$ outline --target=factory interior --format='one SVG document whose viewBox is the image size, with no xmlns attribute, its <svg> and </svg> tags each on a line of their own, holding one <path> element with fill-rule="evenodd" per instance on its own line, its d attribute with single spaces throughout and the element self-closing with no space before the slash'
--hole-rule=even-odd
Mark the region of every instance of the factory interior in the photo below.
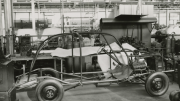
<svg viewBox="0 0 180 101">
<path fill-rule="evenodd" d="M 180 13 L 180 0 L 0 0 L 0 88 L 0 101 L 180 101 Z"/>
</svg>

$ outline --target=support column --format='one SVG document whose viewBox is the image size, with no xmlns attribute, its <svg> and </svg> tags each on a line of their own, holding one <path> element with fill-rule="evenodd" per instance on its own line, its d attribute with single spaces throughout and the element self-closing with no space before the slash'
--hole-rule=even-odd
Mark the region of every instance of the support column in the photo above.
<svg viewBox="0 0 180 101">
<path fill-rule="evenodd" d="M 31 4 L 32 16 L 31 15 L 32 19 L 32 29 L 36 30 L 35 21 L 35 3 L 34 5 L 35 1 L 33 0 L 31 0 Z"/>
<path fill-rule="evenodd" d="M 94 11 L 95 15 L 94 13 L 95 22 L 93 24 L 93 29 L 97 30 L 98 28 L 99 30 L 99 22 L 101 18 L 100 19 L 99 8 L 99 4 L 96 4 L 95 7 L 95 13 Z"/>
<path fill-rule="evenodd" d="M 12 12 L 13 8 L 13 4 L 12 0 L 4 0 L 4 6 L 5 14 L 4 12 L 5 22 L 5 35 L 7 36 L 6 41 L 6 54 L 10 54 L 13 55 L 14 53 L 14 46 L 13 37 L 14 33 L 13 26 L 14 28 L 13 21 L 13 10 Z"/>
<path fill-rule="evenodd" d="M 1 36 L 3 36 L 3 31 L 2 20 L 2 8 L 1 10 L 2 7 L 1 0 L 0 1 L 0 42 L 1 40 L 0 44 L 1 42 L 0 47 L 1 50 L 0 51 L 3 49 L 3 37 L 2 38 Z"/>
<path fill-rule="evenodd" d="M 142 0 L 140 0 L 138 1 L 139 5 L 139 14 L 142 15 Z"/>
<path fill-rule="evenodd" d="M 160 10 L 158 13 L 158 24 L 160 24 Z"/>
<path fill-rule="evenodd" d="M 2 19 L 2 7 L 1 0 L 0 1 L 0 36 L 4 35 L 3 34 L 3 25 L 2 22 L 3 24 Z"/>
<path fill-rule="evenodd" d="M 60 1 L 62 6 L 61 11 L 61 18 L 60 16 L 61 20 L 61 29 L 62 27 L 61 33 L 64 33 L 64 1 L 62 0 Z M 81 8 L 80 9 L 81 11 Z"/>
<path fill-rule="evenodd" d="M 169 10 L 166 10 L 166 24 L 168 27 L 169 23 L 169 19 L 170 13 L 169 15 Z"/>
</svg>

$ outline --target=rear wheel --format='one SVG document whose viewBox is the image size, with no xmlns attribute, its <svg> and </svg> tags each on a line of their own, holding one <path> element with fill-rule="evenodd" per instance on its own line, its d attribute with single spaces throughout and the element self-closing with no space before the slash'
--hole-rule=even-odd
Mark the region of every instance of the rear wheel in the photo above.
<svg viewBox="0 0 180 101">
<path fill-rule="evenodd" d="M 169 87 L 169 79 L 167 75 L 165 73 L 161 72 L 156 72 L 150 75 L 149 76 L 146 80 L 145 87 L 146 90 L 149 95 L 154 96 L 160 96 L 166 93 Z"/>
<path fill-rule="evenodd" d="M 41 101 L 61 101 L 64 95 L 64 91 L 63 87 L 60 82 L 59 82 L 55 80 L 52 80 L 48 79 L 43 81 L 37 86 L 36 91 L 36 95 L 38 100 Z"/>
</svg>

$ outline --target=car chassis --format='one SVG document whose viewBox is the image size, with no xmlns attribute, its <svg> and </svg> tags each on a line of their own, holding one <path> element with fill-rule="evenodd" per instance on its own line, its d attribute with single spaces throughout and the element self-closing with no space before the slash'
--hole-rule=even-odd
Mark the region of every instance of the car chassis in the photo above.
<svg viewBox="0 0 180 101">
<path fill-rule="evenodd" d="M 28 74 L 28 78 L 26 82 L 22 84 L 16 85 L 17 90 L 19 89 L 23 89 L 25 88 L 36 84 L 37 85 L 36 90 L 36 95 L 38 100 L 43 101 L 61 101 L 63 97 L 64 93 L 64 92 L 76 87 L 89 84 L 93 84 L 97 85 L 100 83 L 107 83 L 105 82 L 113 83 L 117 83 L 128 82 L 133 83 L 132 80 L 137 79 L 142 82 L 135 82 L 145 84 L 145 88 L 148 94 L 152 96 L 160 96 L 164 94 L 165 94 L 169 87 L 169 81 L 168 76 L 163 72 L 174 72 L 173 70 L 169 71 L 156 72 L 155 70 L 150 70 L 150 68 L 146 65 L 139 64 L 136 62 L 132 61 L 132 57 L 138 57 L 140 58 L 151 57 L 152 55 L 145 54 L 141 55 L 136 54 L 134 55 L 131 54 L 130 56 L 126 53 L 128 52 L 132 52 L 134 51 L 124 49 L 121 44 L 113 35 L 105 33 L 95 33 L 100 35 L 106 41 L 107 45 L 110 49 L 110 52 L 106 51 L 103 46 L 105 45 L 103 45 L 99 54 L 104 53 L 102 54 L 107 54 L 110 58 L 117 62 L 119 66 L 125 66 L 118 59 L 115 53 L 116 53 L 112 48 L 108 42 L 105 36 L 109 36 L 113 37 L 122 50 L 118 52 L 124 52 L 128 59 L 128 66 L 132 69 L 132 73 L 126 78 L 120 79 L 114 76 L 115 72 L 111 71 L 111 67 L 110 65 L 110 70 L 106 71 L 85 72 L 82 72 L 82 47 L 80 43 L 80 48 L 80 73 L 70 73 L 60 72 L 54 69 L 50 68 L 41 68 L 34 70 L 33 71 L 33 67 L 39 54 L 42 49 L 47 43 L 55 38 L 62 37 L 69 35 L 73 36 L 72 37 L 76 36 L 80 39 L 82 38 L 81 33 L 65 33 L 61 34 L 53 35 L 42 42 L 40 46 L 39 46 L 33 59 L 30 67 L 30 71 L 25 74 Z M 65 81 L 65 80 L 54 77 L 46 76 L 41 76 L 37 77 L 37 82 L 32 81 L 29 79 L 32 72 L 37 71 L 37 70 L 42 72 L 44 70 L 48 70 L 52 71 L 61 75 L 67 75 L 75 77 L 81 79 L 75 79 L 70 82 L 71 81 Z M 99 76 L 90 77 L 86 77 L 82 75 L 89 74 L 101 74 L 103 73 L 110 73 L 112 78 L 113 79 L 99 79 Z M 20 86 L 26 84 L 28 84 L 28 86 L 20 87 Z M 64 89 L 63 86 L 68 86 L 68 88 Z M 92 34 L 90 33 L 84 33 L 87 34 Z M 73 53 L 72 56 L 73 58 Z"/>
</svg>

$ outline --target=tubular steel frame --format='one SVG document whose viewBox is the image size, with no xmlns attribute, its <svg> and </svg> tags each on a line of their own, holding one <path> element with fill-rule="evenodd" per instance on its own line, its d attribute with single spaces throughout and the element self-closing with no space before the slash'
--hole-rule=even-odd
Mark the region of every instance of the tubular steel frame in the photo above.
<svg viewBox="0 0 180 101">
<path fill-rule="evenodd" d="M 109 82 L 121 83 L 122 82 L 127 81 L 128 78 L 133 78 L 138 77 L 142 78 L 140 77 L 148 75 L 153 71 L 149 70 L 147 72 L 136 75 L 137 74 L 132 75 L 127 78 L 122 79 L 120 80 L 116 78 L 115 78 L 111 80 L 107 80 L 109 79 L 99 81 L 99 80 L 94 81 L 89 81 L 91 80 L 93 79 L 97 79 L 97 77 L 86 77 L 82 75 L 85 74 L 93 74 L 108 73 L 108 71 L 104 71 L 86 72 L 82 72 L 82 49 L 81 42 L 82 40 L 79 40 L 80 50 L 80 73 L 70 73 L 60 72 L 51 68 L 41 68 L 33 70 L 34 65 L 37 59 L 38 55 L 43 48 L 47 43 L 55 38 L 62 37 L 70 35 L 71 35 L 73 39 L 76 35 L 77 36 L 81 39 L 83 34 L 98 34 L 102 36 L 110 49 L 110 52 L 106 51 L 103 47 L 102 49 L 99 53 L 102 51 L 105 52 L 100 54 L 106 54 L 111 57 L 110 61 L 112 59 L 118 63 L 118 65 L 123 65 L 118 59 L 115 53 L 110 45 L 107 40 L 105 36 L 110 36 L 114 38 L 116 42 L 120 47 L 123 50 L 119 52 L 124 52 L 128 59 L 128 64 L 134 72 L 134 68 L 132 62 L 132 56 L 131 54 L 130 56 L 125 52 L 129 52 L 129 50 L 125 51 L 125 50 L 120 43 L 114 36 L 110 34 L 104 33 L 98 32 L 100 33 L 66 33 L 54 35 L 50 37 L 49 37 L 41 43 L 41 44 L 38 48 L 34 57 L 31 63 L 30 70 L 27 74 L 28 74 L 28 78 L 26 83 L 16 85 L 16 87 L 18 87 L 22 85 L 30 82 L 30 83 L 32 82 L 32 85 L 44 80 L 45 79 L 53 79 L 58 81 L 62 83 L 62 85 L 67 86 L 72 86 L 70 87 L 65 89 L 65 91 L 69 90 L 78 86 L 90 84 L 104 83 Z M 62 79 L 51 77 L 45 76 L 37 77 L 38 82 L 33 82 L 35 81 L 29 81 L 29 80 L 31 73 L 31 72 L 38 71 L 44 70 L 45 69 L 52 69 L 53 71 L 62 75 L 67 75 L 75 77 L 77 77 L 78 78 L 74 79 L 74 82 L 69 82 L 65 81 L 61 78 Z M 164 72 L 174 72 L 174 70 L 168 70 L 166 71 L 161 71 Z M 150 57 L 148 56 L 141 55 L 137 57 Z M 72 50 L 72 57 L 74 57 L 73 51 L 73 47 Z M 86 80 L 87 81 L 84 81 L 82 80 Z M 135 55 L 133 55 L 133 56 L 137 56 Z M 18 76 L 19 77 L 23 75 Z M 73 63 L 74 65 L 74 60 Z M 111 65 L 110 68 L 111 70 Z M 79 78 L 81 79 L 76 79 Z M 29 86 L 31 86 L 30 84 Z M 23 89 L 22 87 L 21 89 Z M 112 76 L 113 78 L 113 75 Z"/>
<path fill-rule="evenodd" d="M 59 37 L 68 36 L 66 35 L 71 35 L 73 38 L 75 34 L 76 35 L 80 38 L 78 39 L 81 39 L 81 35 L 80 34 L 82 33 L 63 33 L 65 34 L 60 34 L 54 35 L 50 37 L 43 41 L 39 47 L 38 48 L 36 52 L 36 54 L 31 63 L 30 70 L 28 77 L 28 82 L 31 74 L 31 72 L 35 63 L 37 59 L 38 55 L 42 49 L 46 44 L 47 43 L 53 39 Z M 131 63 L 132 63 L 124 48 L 123 48 L 119 42 L 113 35 L 105 33 L 95 33 L 98 34 L 102 35 L 108 45 L 112 52 L 115 57 L 116 58 L 112 58 L 113 57 L 110 53 L 109 56 L 114 60 L 120 65 L 122 65 L 118 59 L 114 51 L 112 51 L 112 48 L 105 37 L 105 35 L 110 36 L 112 36 L 120 47 L 121 48 L 123 52 L 125 52 L 126 55 L 128 59 L 129 64 L 132 66 Z M 82 81 L 82 50 L 81 46 L 82 47 L 80 43 L 80 63 L 81 73 L 80 71 L 81 79 L 81 83 Z M 72 58 L 73 56 L 73 47 L 72 49 Z M 91 34 L 89 33 L 83 33 L 86 34 Z M 81 44 L 81 40 L 79 40 L 80 42 Z"/>
<path fill-rule="evenodd" d="M 105 33 L 62 33 L 64 34 L 60 34 L 54 35 L 48 38 L 42 42 L 40 46 L 39 46 L 33 59 L 31 63 L 30 70 L 27 74 L 28 74 L 28 77 L 27 82 L 23 83 L 24 84 L 30 82 L 32 82 L 32 86 L 34 84 L 38 84 L 38 82 L 42 81 L 45 79 L 53 79 L 59 81 L 64 86 L 72 86 L 70 87 L 65 89 L 65 91 L 69 90 L 78 86 L 90 84 L 104 83 L 108 82 L 112 83 L 111 82 L 115 83 L 114 82 L 119 84 L 120 83 L 128 80 L 128 78 L 132 78 L 145 76 L 150 74 L 151 72 L 152 71 L 148 70 L 144 73 L 131 75 L 127 78 L 121 79 L 121 80 L 114 77 L 114 79 L 108 80 L 109 79 L 102 80 L 98 80 L 97 78 L 96 76 L 94 77 L 86 77 L 82 75 L 85 74 L 93 74 L 108 73 L 108 71 L 104 71 L 86 72 L 82 72 L 82 50 L 81 41 L 82 36 L 80 35 L 87 34 L 98 34 L 102 36 L 110 49 L 110 52 L 107 52 L 104 48 L 100 48 L 102 49 L 99 53 L 102 51 L 109 56 L 110 56 L 111 59 L 110 60 L 112 59 L 118 63 L 118 65 L 123 65 L 118 59 L 115 53 L 110 45 L 107 40 L 105 36 L 109 36 L 113 37 L 122 50 L 122 51 L 119 52 L 124 52 L 127 57 L 128 61 L 128 64 L 134 72 L 133 62 L 132 64 L 132 55 L 130 55 L 131 57 L 131 59 L 126 52 L 127 52 L 130 50 L 126 51 L 125 50 L 120 43 L 113 35 Z M 60 72 L 56 70 L 53 69 L 54 72 L 58 73 L 62 75 L 67 75 L 75 77 L 77 77 L 78 78 L 74 79 L 74 82 L 71 82 L 65 81 L 62 79 L 51 77 L 45 76 L 37 77 L 37 82 L 29 81 L 31 73 L 32 72 L 40 70 L 38 71 L 40 71 L 44 69 L 51 69 L 53 68 L 41 68 L 33 70 L 34 65 L 37 59 L 38 55 L 45 45 L 50 41 L 55 38 L 60 37 L 69 36 L 67 35 L 71 35 L 73 39 L 74 36 L 78 36 L 80 40 L 79 39 L 80 47 L 80 73 L 70 73 Z M 72 50 L 72 57 L 74 57 L 73 51 L 73 47 Z M 96 78 L 97 80 L 93 81 L 91 80 Z M 21 84 L 20 85 L 16 85 L 17 88 L 19 86 L 23 84 Z M 142 79 L 143 83 L 144 85 L 144 81 Z M 113 77 L 113 75 L 110 76 Z M 110 68 L 111 70 L 111 65 Z M 168 71 L 163 71 L 166 72 Z M 82 81 L 85 80 L 87 81 Z M 170 72 L 172 72 L 171 70 Z M 22 87 L 21 89 L 23 89 Z"/>
<path fill-rule="evenodd" d="M 123 65 L 118 59 L 115 53 L 110 45 L 107 40 L 105 36 L 109 36 L 113 37 L 122 50 L 121 52 L 124 52 L 126 55 L 127 56 L 129 65 L 133 68 L 132 64 L 131 64 L 132 62 L 125 50 L 121 45 L 117 39 L 112 35 L 105 33 L 62 33 L 64 34 L 59 34 L 49 37 L 41 43 L 36 52 L 35 57 L 34 55 L 33 59 L 31 63 L 30 70 L 28 73 L 25 73 L 29 75 L 28 76 L 27 82 L 24 83 L 19 85 L 16 85 L 16 87 L 20 87 L 19 86 L 27 83 L 32 82 L 32 86 L 34 84 L 37 84 L 37 82 L 35 83 L 33 81 L 29 81 L 29 80 L 31 73 L 32 72 L 36 71 L 40 71 L 44 69 L 49 69 L 47 68 L 42 68 L 33 70 L 34 65 L 37 59 L 38 55 L 43 48 L 47 43 L 55 38 L 62 37 L 70 35 L 71 35 L 73 39 L 74 36 L 77 36 L 81 39 L 83 34 L 98 34 L 102 36 L 110 49 L 110 52 L 108 52 L 105 50 L 101 50 L 100 52 L 102 51 L 109 56 L 120 65 Z M 81 40 L 79 40 L 80 50 L 80 73 L 70 73 L 60 72 L 55 70 L 53 71 L 63 75 L 67 75 L 77 77 L 81 79 L 79 81 L 79 79 L 72 83 L 68 82 L 62 80 L 57 78 L 44 76 L 40 77 L 37 77 L 38 81 L 41 81 L 48 78 L 56 80 L 60 82 L 64 85 L 69 85 L 73 86 L 66 89 L 64 90 L 66 91 L 70 89 L 74 88 L 81 85 L 93 84 L 109 82 L 115 82 L 117 83 L 122 81 L 116 78 L 112 80 L 104 80 L 98 81 L 100 80 L 94 81 L 82 81 L 85 80 L 97 79 L 97 77 L 91 77 L 89 78 L 82 75 L 85 74 L 95 74 L 106 73 L 109 71 L 104 71 L 86 72 L 82 72 L 82 51 Z M 74 57 L 73 51 L 73 47 L 72 50 L 72 57 Z M 146 73 L 142 75 L 145 75 L 149 73 Z M 19 77 L 22 76 L 21 74 Z M 112 53 L 113 55 L 110 54 Z M 114 58 L 113 56 L 114 54 Z"/>
</svg>

